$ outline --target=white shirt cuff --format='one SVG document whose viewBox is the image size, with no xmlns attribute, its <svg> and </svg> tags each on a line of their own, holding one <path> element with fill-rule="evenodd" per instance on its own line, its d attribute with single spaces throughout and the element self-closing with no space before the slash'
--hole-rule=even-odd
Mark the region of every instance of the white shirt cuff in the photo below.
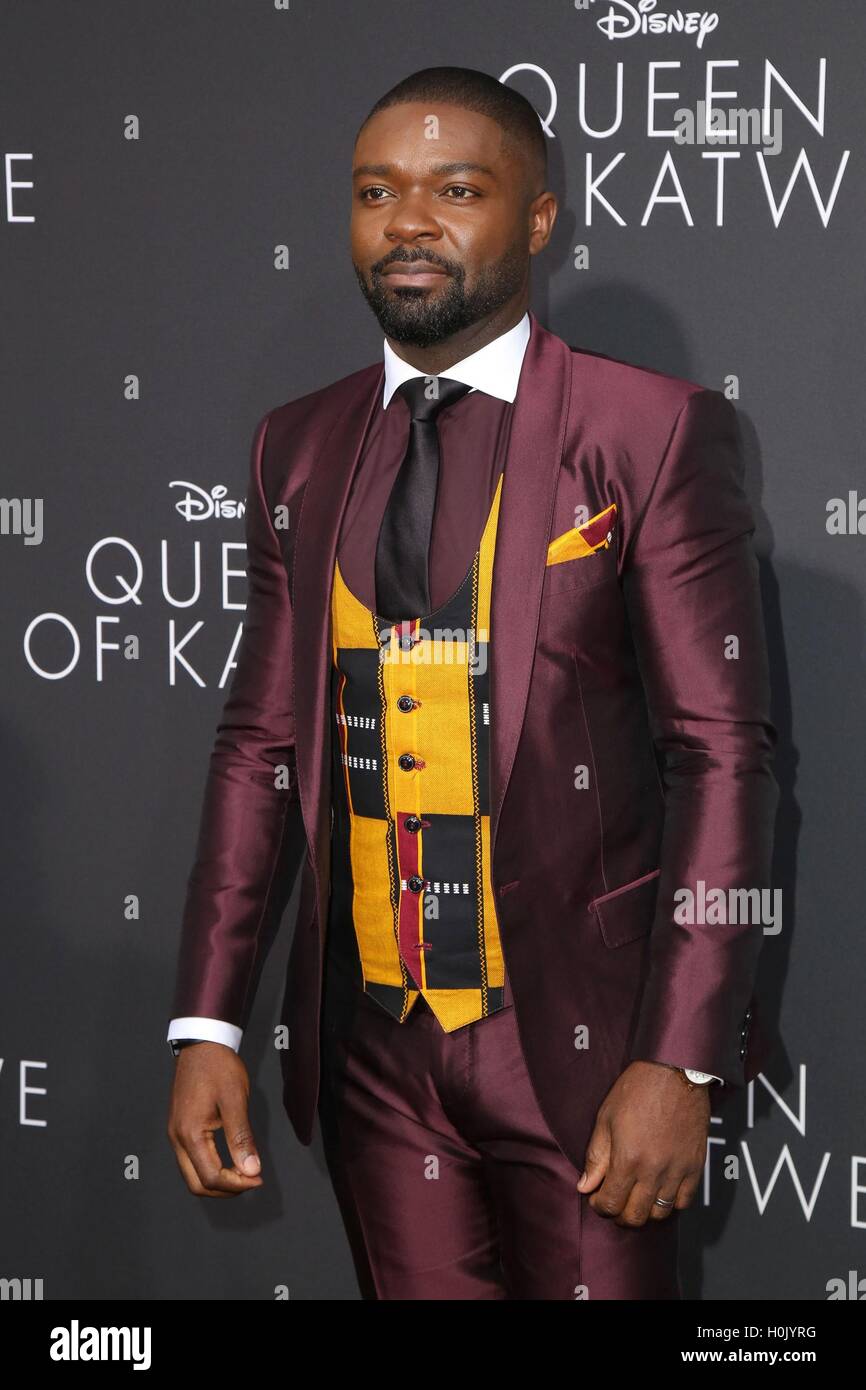
<svg viewBox="0 0 866 1390">
<path fill-rule="evenodd" d="M 238 1053 L 244 1031 L 235 1025 L 217 1019 L 197 1017 L 184 1017 L 170 1020 L 166 1041 L 189 1039 L 196 1039 L 221 1043 Z"/>
</svg>

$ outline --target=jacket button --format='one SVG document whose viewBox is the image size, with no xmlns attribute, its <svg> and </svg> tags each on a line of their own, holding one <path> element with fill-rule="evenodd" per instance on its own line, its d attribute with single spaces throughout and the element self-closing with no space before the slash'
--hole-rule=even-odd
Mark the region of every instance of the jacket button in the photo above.
<svg viewBox="0 0 866 1390">
<path fill-rule="evenodd" d="M 417 833 L 420 829 L 422 823 L 419 817 L 413 815 L 406 818 L 403 823 L 405 829 L 413 833 Z"/>
<path fill-rule="evenodd" d="M 425 880 L 417 875 L 413 875 L 407 880 L 407 885 L 410 891 L 414 893 L 418 893 L 425 887 Z"/>
<path fill-rule="evenodd" d="M 410 712 L 414 707 L 414 699 L 409 695 L 401 695 L 396 702 L 398 708 L 403 712 Z"/>
<path fill-rule="evenodd" d="M 409 753 L 402 753 L 398 759 L 398 763 L 401 769 L 406 771 L 411 770 L 415 765 L 415 759 L 413 755 Z"/>
</svg>

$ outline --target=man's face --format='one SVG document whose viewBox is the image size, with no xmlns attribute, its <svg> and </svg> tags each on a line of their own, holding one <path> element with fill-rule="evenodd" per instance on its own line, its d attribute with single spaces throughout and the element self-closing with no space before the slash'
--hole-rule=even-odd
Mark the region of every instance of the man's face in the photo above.
<svg viewBox="0 0 866 1390">
<path fill-rule="evenodd" d="M 531 220 L 524 165 L 519 158 L 503 150 L 502 130 L 492 119 L 450 104 L 432 102 L 397 105 L 377 113 L 360 133 L 354 151 L 351 257 L 362 290 L 386 337 L 426 348 L 487 317 L 522 292 L 528 278 Z"/>
</svg>

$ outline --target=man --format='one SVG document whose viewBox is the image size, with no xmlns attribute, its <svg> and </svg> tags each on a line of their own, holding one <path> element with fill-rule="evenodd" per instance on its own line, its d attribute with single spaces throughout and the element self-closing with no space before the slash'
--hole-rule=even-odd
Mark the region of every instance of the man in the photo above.
<svg viewBox="0 0 866 1390">
<path fill-rule="evenodd" d="M 307 846 L 283 1012 L 284 1100 L 299 1140 L 310 1143 L 318 1104 L 327 1159 L 365 1297 L 385 1299 L 678 1298 L 677 1215 L 695 1196 L 705 1156 L 712 1093 L 745 1083 L 761 1060 L 750 1031 L 760 924 L 707 922 L 683 910 L 683 896 L 767 886 L 776 802 L 766 656 L 749 506 L 741 486 L 735 410 L 718 391 L 566 346 L 528 311 L 530 260 L 549 243 L 558 204 L 546 185 L 546 138 L 529 103 L 484 73 L 436 67 L 410 76 L 379 101 L 357 135 L 353 167 L 352 258 L 360 285 L 385 334 L 385 361 L 269 412 L 256 428 L 247 505 L 249 597 L 237 669 L 215 743 L 185 914 L 170 1040 L 200 1040 L 179 1050 L 168 1130 L 185 1180 L 196 1195 L 233 1196 L 263 1182 L 247 1113 L 248 1075 L 237 1053 L 267 939 L 263 928 L 284 833 L 300 814 Z M 222 1126 L 234 1167 L 223 1167 L 212 1133 Z"/>
</svg>

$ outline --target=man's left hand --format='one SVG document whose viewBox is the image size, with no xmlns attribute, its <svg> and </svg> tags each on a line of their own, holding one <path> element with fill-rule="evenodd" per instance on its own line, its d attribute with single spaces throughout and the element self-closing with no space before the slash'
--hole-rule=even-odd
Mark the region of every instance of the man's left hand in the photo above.
<svg viewBox="0 0 866 1390">
<path fill-rule="evenodd" d="M 653 1062 L 635 1061 L 619 1076 L 600 1108 L 586 1154 L 586 1170 L 577 1185 L 580 1193 L 592 1193 L 589 1204 L 601 1215 L 612 1217 L 619 1226 L 642 1226 L 648 1220 L 665 1220 L 674 1210 L 689 1207 L 696 1193 L 705 1162 L 710 1118 L 709 1086 L 687 1087 L 674 1068 Z M 655 1204 L 657 1197 L 674 1204 L 663 1207 Z"/>
</svg>

